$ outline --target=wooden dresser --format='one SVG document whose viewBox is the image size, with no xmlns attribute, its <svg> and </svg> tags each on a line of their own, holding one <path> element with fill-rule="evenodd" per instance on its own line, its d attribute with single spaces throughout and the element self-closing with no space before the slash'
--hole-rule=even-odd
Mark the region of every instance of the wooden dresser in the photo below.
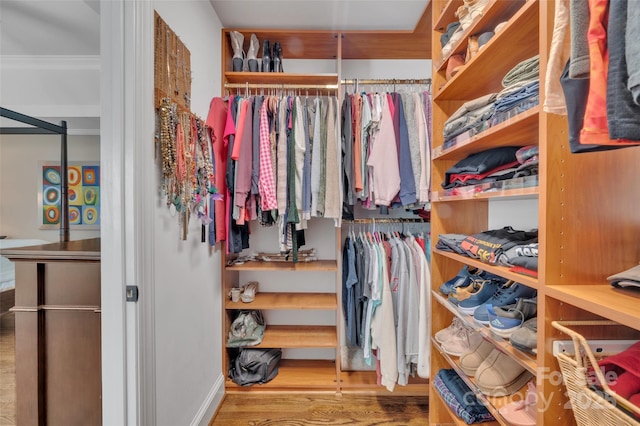
<svg viewBox="0 0 640 426">
<path fill-rule="evenodd" d="M 102 420 L 101 395 L 101 301 L 100 238 L 2 250 L 2 255 L 15 262 L 16 274 L 16 287 L 15 306 L 11 309 L 15 313 L 17 421 L 21 426 L 42 425 L 100 425 Z"/>
</svg>

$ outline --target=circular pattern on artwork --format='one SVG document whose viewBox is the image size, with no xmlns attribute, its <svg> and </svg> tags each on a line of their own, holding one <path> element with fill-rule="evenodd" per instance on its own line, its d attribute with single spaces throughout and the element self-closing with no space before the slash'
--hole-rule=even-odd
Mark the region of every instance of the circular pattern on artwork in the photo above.
<svg viewBox="0 0 640 426">
<path fill-rule="evenodd" d="M 56 187 L 46 187 L 43 191 L 43 204 L 48 205 L 54 205 L 59 203 L 60 201 L 60 189 Z"/>
<path fill-rule="evenodd" d="M 98 212 L 96 208 L 94 207 L 85 207 L 83 210 L 83 215 L 82 220 L 83 224 L 88 225 L 96 224 L 98 219 Z"/>
<path fill-rule="evenodd" d="M 43 172 L 43 176 L 46 182 L 50 183 L 54 185 L 60 185 L 61 181 L 60 171 L 52 167 L 46 167 Z"/>
<path fill-rule="evenodd" d="M 95 188 L 92 188 L 88 187 L 84 189 L 84 204 L 87 205 L 94 205 L 96 204 L 97 196 L 97 192 Z"/>
<path fill-rule="evenodd" d="M 81 215 L 80 211 L 77 207 L 69 206 L 69 220 L 70 224 L 80 224 L 81 222 Z"/>
<path fill-rule="evenodd" d="M 44 213 L 44 219 L 45 223 L 52 224 L 57 224 L 59 221 L 60 217 L 59 210 L 57 206 L 49 206 L 45 208 Z"/>
<path fill-rule="evenodd" d="M 83 177 L 83 183 L 86 185 L 96 185 L 96 171 L 92 168 L 84 168 L 83 171 L 84 176 Z"/>
<path fill-rule="evenodd" d="M 81 181 L 81 174 L 78 168 L 73 167 L 69 167 L 71 168 L 68 168 L 68 185 L 75 186 L 75 185 L 79 185 Z"/>
</svg>

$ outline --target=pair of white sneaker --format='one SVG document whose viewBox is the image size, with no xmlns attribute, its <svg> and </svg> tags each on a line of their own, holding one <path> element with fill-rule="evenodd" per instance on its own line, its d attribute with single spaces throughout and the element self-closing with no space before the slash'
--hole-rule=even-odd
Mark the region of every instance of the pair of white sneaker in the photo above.
<svg viewBox="0 0 640 426">
<path fill-rule="evenodd" d="M 452 356 L 459 356 L 462 354 L 475 344 L 477 343 L 478 339 L 482 339 L 482 336 L 477 332 L 466 327 L 460 319 L 454 318 L 450 326 L 437 332 L 434 337 L 437 342 L 441 344 L 441 347 L 444 352 Z"/>
</svg>

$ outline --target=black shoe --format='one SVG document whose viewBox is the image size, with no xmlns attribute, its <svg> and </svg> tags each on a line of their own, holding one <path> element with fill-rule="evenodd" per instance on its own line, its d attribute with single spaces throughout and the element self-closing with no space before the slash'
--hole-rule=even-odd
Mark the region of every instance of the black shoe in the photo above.
<svg viewBox="0 0 640 426">
<path fill-rule="evenodd" d="M 282 72 L 282 50 L 281 46 L 279 42 L 275 42 L 273 48 L 273 72 Z"/>
<path fill-rule="evenodd" d="M 263 44 L 262 65 L 262 72 L 270 72 L 271 70 L 272 63 L 271 62 L 272 57 L 270 45 L 269 40 L 265 40 Z"/>
</svg>

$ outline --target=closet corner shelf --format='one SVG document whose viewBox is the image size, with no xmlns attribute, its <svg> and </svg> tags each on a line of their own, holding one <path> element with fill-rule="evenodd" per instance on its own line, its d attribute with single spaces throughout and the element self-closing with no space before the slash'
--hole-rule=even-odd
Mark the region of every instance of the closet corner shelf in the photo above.
<svg viewBox="0 0 640 426">
<path fill-rule="evenodd" d="M 240 72 L 225 72 L 224 76 L 227 83 L 234 84 L 281 84 L 285 88 L 289 85 L 318 85 L 337 86 L 339 82 L 338 75 L 333 73 L 315 74 L 283 73 Z"/>
<path fill-rule="evenodd" d="M 337 334 L 335 326 L 326 326 L 308 325 L 304 326 L 296 325 L 277 325 L 267 324 L 265 328 L 263 339 L 261 343 L 251 347 L 272 348 L 330 348 L 335 349 L 337 346 Z"/>
<path fill-rule="evenodd" d="M 510 395 L 499 397 L 488 396 L 482 393 L 476 385 L 474 380 L 466 375 L 460 368 L 458 364 L 451 356 L 444 352 L 440 345 L 432 337 L 432 344 L 441 356 L 443 357 L 475 394 L 478 400 L 484 404 L 495 418 L 499 424 L 509 424 L 502 416 L 499 412 L 499 409 L 508 404 L 514 401 L 525 401 L 527 385 L 526 384 L 515 393 Z"/>
<path fill-rule="evenodd" d="M 539 121 L 540 105 L 531 108 L 519 114 L 466 139 L 462 140 L 453 146 L 446 148 L 442 146 L 437 147 L 432 150 L 432 156 L 434 160 L 461 160 L 472 154 L 492 148 L 507 146 L 524 146 L 532 144 L 532 140 L 537 140 L 537 136 Z"/>
<path fill-rule="evenodd" d="M 301 261 L 296 263 L 290 262 L 275 262 L 259 261 L 248 261 L 242 264 L 226 266 L 226 271 L 301 271 L 305 272 L 318 271 L 333 272 L 337 271 L 337 260 L 318 260 L 316 261 L 303 262 Z"/>
<path fill-rule="evenodd" d="M 516 6 L 520 9 L 509 19 L 507 25 L 487 43 L 485 47 L 468 63 L 463 66 L 460 71 L 440 88 L 434 97 L 434 101 L 446 99 L 472 99 L 493 92 L 502 90 L 501 82 L 505 74 L 518 63 L 537 54 L 539 45 L 539 34 L 537 30 L 538 23 L 539 5 L 537 0 L 524 1 L 498 1 L 499 7 Z M 489 22 L 496 22 L 488 19 L 488 15 L 484 15 L 469 34 L 474 34 L 486 31 L 493 31 L 494 28 L 487 26 Z M 448 57 L 444 59 L 438 68 L 439 72 L 444 70 Z M 458 45 L 452 54 L 462 52 L 462 46 Z M 488 12 L 501 9 L 492 5 Z M 496 57 L 505 57 L 509 60 L 496 61 Z M 515 44 L 524 48 L 514 49 L 509 47 Z M 470 76 L 480 75 L 484 78 L 466 78 Z M 500 40 L 509 40 L 505 43 L 497 42 Z"/>
<path fill-rule="evenodd" d="M 476 259 L 458 254 L 437 249 L 433 249 L 433 254 L 447 257 L 459 262 L 503 277 L 525 285 L 534 289 L 539 290 L 539 284 L 537 278 L 509 271 L 507 267 L 491 265 Z"/>
<path fill-rule="evenodd" d="M 520 8 L 525 4 L 525 0 L 500 1 L 496 0 L 492 0 L 487 4 L 482 12 L 471 24 L 465 31 L 463 35 L 447 57 L 443 57 L 441 62 L 437 66 L 438 71 L 442 71 L 450 56 L 456 54 L 461 53 L 467 48 L 464 42 L 468 40 L 469 35 L 482 33 L 488 31 L 493 31 L 498 22 L 507 21 L 517 13 Z"/>
<path fill-rule="evenodd" d="M 489 341 L 500 351 L 507 354 L 518 362 L 523 367 L 533 374 L 536 374 L 537 368 L 537 358 L 536 354 L 523 352 L 515 348 L 505 339 L 495 335 L 491 332 L 489 327 L 475 322 L 472 316 L 459 311 L 457 307 L 436 291 L 432 289 L 432 294 L 435 300 L 452 313 L 471 329 L 481 333 L 484 338 Z"/>
<path fill-rule="evenodd" d="M 455 188 L 460 192 L 452 194 L 448 191 L 436 192 L 432 193 L 432 202 L 439 202 L 469 200 L 507 198 L 518 198 L 527 199 L 538 196 L 539 192 L 538 186 L 537 175 L 518 178 L 502 181 L 485 184 Z M 527 181 L 533 182 L 535 186 L 527 184 Z M 511 187 L 508 185 L 517 185 L 517 187 Z"/>
<path fill-rule="evenodd" d="M 545 295 L 549 297 L 571 305 L 634 329 L 640 330 L 640 294 L 634 291 L 613 288 L 610 284 L 598 284 L 594 285 L 549 285 L 545 287 Z"/>
<path fill-rule="evenodd" d="M 227 299 L 225 304 L 225 308 L 231 310 L 252 309 L 275 310 L 306 310 L 310 309 L 317 310 L 333 310 L 337 309 L 337 302 L 335 293 L 274 293 L 260 292 L 255 295 L 254 301 L 248 303 L 240 302 L 233 302 Z"/>
<path fill-rule="evenodd" d="M 278 375 L 272 380 L 267 383 L 249 386 L 239 386 L 229 379 L 225 382 L 226 392 L 235 393 L 254 392 L 264 390 L 275 390 L 280 389 L 289 391 L 296 390 L 304 391 L 315 390 L 335 391 L 337 387 L 336 372 L 336 366 L 334 360 L 312 360 L 290 359 L 282 359 L 279 364 L 278 369 Z"/>
</svg>

